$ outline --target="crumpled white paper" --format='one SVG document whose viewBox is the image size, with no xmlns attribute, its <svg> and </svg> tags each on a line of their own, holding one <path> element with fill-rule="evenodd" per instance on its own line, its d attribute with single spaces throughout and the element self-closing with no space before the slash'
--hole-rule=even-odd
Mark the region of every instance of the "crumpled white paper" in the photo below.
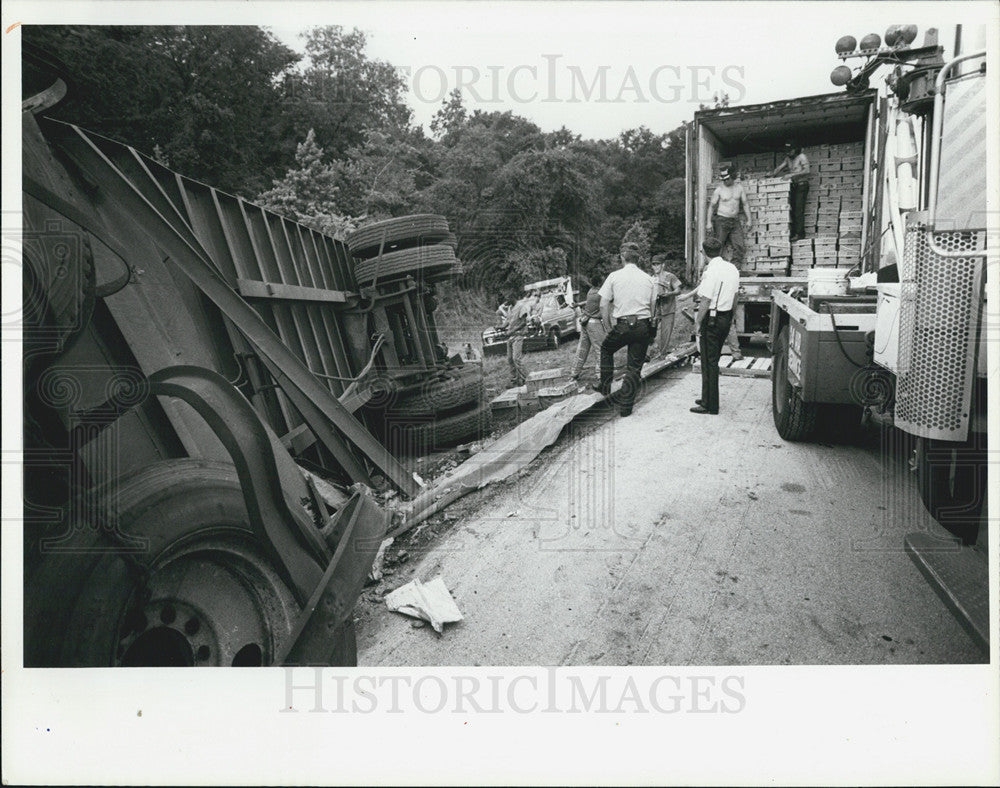
<svg viewBox="0 0 1000 788">
<path fill-rule="evenodd" d="M 425 584 L 415 579 L 396 589 L 385 596 L 385 604 L 390 611 L 400 613 L 429 622 L 436 632 L 442 633 L 444 624 L 461 621 L 463 617 L 445 584 L 442 577 L 439 576 Z"/>
</svg>

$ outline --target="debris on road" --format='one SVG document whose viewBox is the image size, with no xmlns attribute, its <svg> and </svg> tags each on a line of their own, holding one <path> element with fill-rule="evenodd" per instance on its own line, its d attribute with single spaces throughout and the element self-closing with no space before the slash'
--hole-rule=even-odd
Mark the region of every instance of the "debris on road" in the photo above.
<svg viewBox="0 0 1000 788">
<path fill-rule="evenodd" d="M 600 393 L 590 392 L 569 397 L 540 412 L 488 446 L 439 479 L 410 503 L 401 523 L 394 526 L 390 532 L 390 536 L 398 536 L 439 511 L 467 493 L 511 476 L 528 465 L 543 449 L 556 441 L 564 426 L 576 417 L 604 400 Z M 674 350 L 664 358 L 645 364 L 641 374 L 643 380 L 665 369 L 681 364 L 696 352 L 695 344 L 689 343 Z M 620 381 L 612 385 L 613 394 L 621 385 Z"/>
<path fill-rule="evenodd" d="M 417 578 L 386 595 L 385 604 L 390 611 L 400 613 L 429 622 L 436 632 L 442 634 L 444 624 L 461 621 L 463 617 L 440 575 L 427 583 L 421 583 Z"/>
<path fill-rule="evenodd" d="M 384 575 L 384 566 L 386 551 L 389 546 L 393 543 L 394 539 L 390 537 L 382 541 L 374 559 L 373 564 L 367 578 L 368 584 L 380 582 Z"/>
<path fill-rule="evenodd" d="M 314 473 L 303 467 L 299 466 L 300 471 L 310 484 L 314 485 L 316 491 L 325 504 L 332 510 L 335 511 L 343 507 L 350 498 L 350 494 Z"/>
</svg>

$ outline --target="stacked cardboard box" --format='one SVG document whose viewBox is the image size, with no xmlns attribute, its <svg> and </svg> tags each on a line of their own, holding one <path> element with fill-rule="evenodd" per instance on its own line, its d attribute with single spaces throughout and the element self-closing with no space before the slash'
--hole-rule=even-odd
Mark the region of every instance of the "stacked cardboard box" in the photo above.
<svg viewBox="0 0 1000 788">
<path fill-rule="evenodd" d="M 817 235 L 813 238 L 814 264 L 815 267 L 828 267 L 837 265 L 837 244 L 838 238 L 835 230 L 834 232 L 829 234 Z"/>
<path fill-rule="evenodd" d="M 728 159 L 735 167 L 742 177 L 752 179 L 769 178 L 777 165 L 783 159 L 773 152 L 741 154 Z"/>
<path fill-rule="evenodd" d="M 789 219 L 789 181 L 785 178 L 772 178 L 771 173 L 783 160 L 784 152 L 759 152 L 740 154 L 726 158 L 736 167 L 737 177 L 747 193 L 753 224 L 747 235 L 746 258 L 742 268 L 745 273 L 787 274 L 804 277 L 812 266 L 855 266 L 860 260 L 863 175 L 863 143 L 813 145 L 804 149 L 810 164 L 809 190 L 805 210 L 805 238 L 791 245 Z M 708 190 L 709 199 L 719 183 L 713 181 Z"/>
<path fill-rule="evenodd" d="M 839 219 L 838 244 L 838 267 L 852 267 L 860 263 L 861 251 L 861 235 L 863 215 L 861 210 L 841 210 Z"/>
<path fill-rule="evenodd" d="M 805 220 L 806 237 L 814 238 L 814 264 L 818 266 L 856 265 L 860 258 L 860 243 L 863 177 L 863 142 L 813 146 L 803 150 L 810 162 L 809 192 L 807 196 Z"/>
<path fill-rule="evenodd" d="M 812 268 L 814 263 L 814 250 L 812 237 L 795 241 L 791 246 L 791 259 L 789 275 L 795 277 L 804 277 L 808 276 L 808 269 Z"/>
<path fill-rule="evenodd" d="M 786 274 L 791 251 L 789 240 L 788 209 L 789 182 L 784 179 L 767 176 L 744 181 L 752 220 L 752 224 L 746 238 L 747 246 L 744 270 L 757 273 Z"/>
<path fill-rule="evenodd" d="M 745 191 L 753 224 L 745 233 L 746 251 L 741 270 L 748 275 L 761 274 L 786 275 L 791 251 L 789 243 L 788 206 L 789 183 L 786 179 L 769 177 L 771 167 L 767 177 L 754 178 L 745 173 L 741 174 L 740 181 Z M 710 184 L 709 195 L 713 193 L 719 182 Z"/>
<path fill-rule="evenodd" d="M 855 266 L 860 260 L 863 176 L 863 142 L 811 146 L 803 149 L 810 162 L 809 190 L 805 209 L 805 239 L 789 244 L 788 180 L 771 178 L 771 173 L 783 160 L 784 152 L 760 152 L 741 154 L 727 158 L 734 166 L 747 193 L 754 224 L 747 238 L 747 255 L 743 270 L 749 272 L 788 273 L 793 276 L 805 277 L 812 266 Z M 712 183 L 709 192 L 709 197 L 718 183 Z"/>
</svg>

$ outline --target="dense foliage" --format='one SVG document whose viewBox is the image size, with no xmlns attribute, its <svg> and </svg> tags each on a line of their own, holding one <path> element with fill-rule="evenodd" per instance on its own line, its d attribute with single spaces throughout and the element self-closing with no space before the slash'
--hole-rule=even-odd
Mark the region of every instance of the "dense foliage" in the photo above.
<svg viewBox="0 0 1000 788">
<path fill-rule="evenodd" d="M 180 172 L 250 199 L 331 234 L 340 235 L 366 221 L 416 212 L 444 213 L 459 239 L 459 256 L 466 262 L 467 284 L 498 292 L 524 281 L 565 274 L 602 275 L 614 265 L 616 251 L 626 235 L 641 242 L 644 254 L 683 249 L 684 207 L 684 128 L 659 135 L 644 127 L 627 131 L 610 140 L 584 140 L 567 128 L 548 133 L 513 112 L 468 111 L 458 90 L 447 97 L 431 124 L 431 137 L 413 123 L 405 98 L 405 80 L 392 64 L 367 57 L 364 33 L 332 25 L 304 33 L 305 56 L 290 50 L 265 29 L 254 27 L 81 27 L 33 26 L 24 28 L 24 39 L 62 60 L 71 79 L 72 97 L 51 113 L 146 151 Z"/>
</svg>

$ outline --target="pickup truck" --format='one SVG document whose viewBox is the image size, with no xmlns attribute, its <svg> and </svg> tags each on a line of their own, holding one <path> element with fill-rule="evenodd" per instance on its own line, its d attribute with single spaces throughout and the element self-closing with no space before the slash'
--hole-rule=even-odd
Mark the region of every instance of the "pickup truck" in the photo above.
<svg viewBox="0 0 1000 788">
<path fill-rule="evenodd" d="M 525 285 L 526 292 L 537 289 L 542 290 L 540 315 L 529 324 L 530 333 L 523 344 L 525 352 L 558 348 L 563 339 L 579 333 L 579 317 L 577 308 L 573 304 L 573 293 L 567 276 Z M 482 333 L 483 355 L 504 355 L 508 336 L 501 325 L 486 329 Z"/>
</svg>

